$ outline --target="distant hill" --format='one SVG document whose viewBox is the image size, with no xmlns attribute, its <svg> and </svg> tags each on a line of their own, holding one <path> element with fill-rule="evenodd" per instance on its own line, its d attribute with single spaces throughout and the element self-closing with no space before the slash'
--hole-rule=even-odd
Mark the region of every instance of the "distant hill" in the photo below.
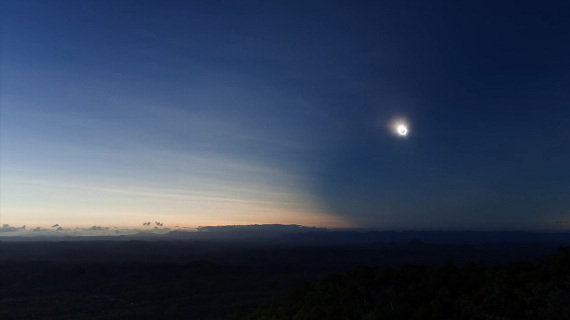
<svg viewBox="0 0 570 320">
<path fill-rule="evenodd" d="M 349 231 L 313 231 L 282 236 L 277 241 L 281 243 L 298 244 L 336 245 L 343 244 L 347 245 L 360 244 L 391 243 L 401 243 L 415 240 L 431 244 L 539 244 L 549 244 L 570 245 L 570 233 L 552 233 L 536 232 L 514 231 L 493 231 L 489 232 L 473 231 L 371 231 L 367 232 Z"/>
<path fill-rule="evenodd" d="M 379 231 L 360 229 L 344 229 L 340 230 L 301 226 L 301 225 L 262 224 L 258 225 L 242 225 L 210 226 L 200 227 L 193 231 L 175 230 L 163 233 L 146 231 L 125 235 L 91 235 L 59 234 L 55 233 L 34 235 L 33 233 L 9 236 L 7 232 L 0 237 L 0 241 L 129 241 L 133 240 L 148 241 L 190 241 L 194 240 L 223 242 L 228 241 L 290 245 L 328 246 L 333 245 L 355 245 L 401 243 L 416 241 L 429 244 L 464 244 L 468 245 L 493 244 L 537 244 L 570 245 L 570 232 L 560 232 L 556 233 L 521 231 L 424 231 L 420 230 L 398 231 Z"/>
</svg>

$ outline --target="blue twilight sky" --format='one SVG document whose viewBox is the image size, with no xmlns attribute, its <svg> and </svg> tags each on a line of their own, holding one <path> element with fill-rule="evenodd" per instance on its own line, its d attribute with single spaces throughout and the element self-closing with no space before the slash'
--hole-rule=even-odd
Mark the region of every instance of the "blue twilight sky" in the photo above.
<svg viewBox="0 0 570 320">
<path fill-rule="evenodd" d="M 290 223 L 329 227 L 375 227 L 385 229 L 499 229 L 570 230 L 570 1 L 163 1 L 3 0 L 1 4 L 1 168 L 1 222 L 13 225 L 138 226 L 148 220 L 183 226 L 262 223 Z M 394 136 L 390 127 L 396 118 L 409 122 L 409 136 Z"/>
</svg>

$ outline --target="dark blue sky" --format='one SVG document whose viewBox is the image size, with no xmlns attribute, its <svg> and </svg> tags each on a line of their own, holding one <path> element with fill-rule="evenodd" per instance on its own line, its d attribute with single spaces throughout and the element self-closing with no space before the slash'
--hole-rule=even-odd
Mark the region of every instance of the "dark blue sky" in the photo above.
<svg viewBox="0 0 570 320">
<path fill-rule="evenodd" d="M 2 1 L 1 103 L 2 222 L 15 224 L 132 225 L 151 219 L 183 225 L 267 223 L 295 223 L 320 226 L 352 226 L 407 229 L 570 229 L 570 5 L 569 1 L 185 1 L 7 1 Z M 395 118 L 403 118 L 410 124 L 410 134 L 404 138 L 394 136 L 389 127 Z"/>
</svg>

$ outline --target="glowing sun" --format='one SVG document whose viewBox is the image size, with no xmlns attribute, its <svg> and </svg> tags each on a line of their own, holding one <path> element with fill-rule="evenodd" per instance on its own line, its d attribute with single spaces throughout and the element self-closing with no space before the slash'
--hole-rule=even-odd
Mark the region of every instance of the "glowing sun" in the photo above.
<svg viewBox="0 0 570 320">
<path fill-rule="evenodd" d="M 401 138 L 405 138 L 410 135 L 410 123 L 406 118 L 402 117 L 393 117 L 387 124 L 390 134 Z"/>
<path fill-rule="evenodd" d="M 396 127 L 396 132 L 401 136 L 406 136 L 408 132 L 408 129 L 406 125 L 402 124 L 398 124 Z"/>
</svg>

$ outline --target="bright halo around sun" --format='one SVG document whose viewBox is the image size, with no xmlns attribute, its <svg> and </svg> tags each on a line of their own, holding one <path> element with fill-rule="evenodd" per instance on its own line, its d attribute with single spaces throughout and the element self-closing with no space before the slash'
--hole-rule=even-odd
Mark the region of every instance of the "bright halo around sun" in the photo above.
<svg viewBox="0 0 570 320">
<path fill-rule="evenodd" d="M 390 122 L 390 129 L 394 135 L 398 136 L 403 138 L 409 135 L 410 131 L 410 126 L 408 122 L 408 121 L 403 118 L 398 118 L 391 121 Z"/>
<path fill-rule="evenodd" d="M 396 130 L 398 134 L 398 135 L 402 136 L 406 136 L 408 132 L 408 129 L 406 125 L 404 124 L 399 124 L 398 126 L 397 124 Z"/>
</svg>

